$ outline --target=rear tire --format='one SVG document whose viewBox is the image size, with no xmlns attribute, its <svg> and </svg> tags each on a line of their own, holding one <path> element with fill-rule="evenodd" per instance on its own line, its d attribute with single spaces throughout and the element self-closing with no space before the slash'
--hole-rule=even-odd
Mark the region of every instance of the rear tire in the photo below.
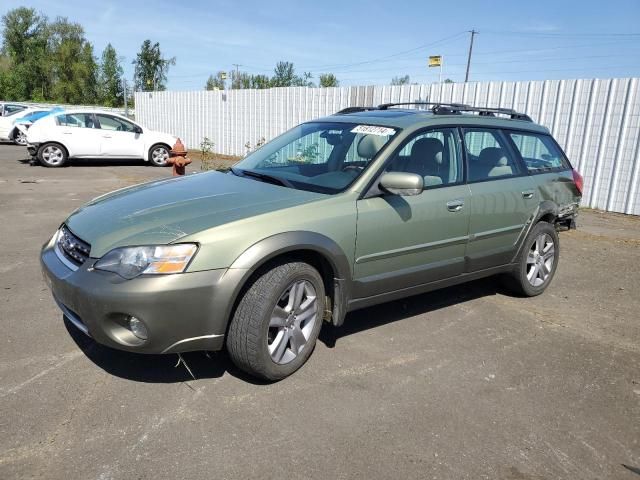
<svg viewBox="0 0 640 480">
<path fill-rule="evenodd" d="M 516 267 L 512 273 L 504 277 L 504 285 L 516 294 L 529 297 L 539 295 L 544 292 L 553 279 L 558 264 L 560 249 L 558 234 L 553 224 L 541 221 L 532 228 L 526 238 L 516 261 Z"/>
<path fill-rule="evenodd" d="M 37 157 L 42 166 L 50 168 L 58 168 L 64 166 L 68 160 L 68 154 L 65 148 L 61 144 L 50 142 L 40 146 L 37 153 Z"/>
<path fill-rule="evenodd" d="M 14 135 L 13 138 L 14 143 L 20 146 L 26 146 L 27 144 L 26 134 L 22 131 L 18 129 L 17 130 Z"/>
<path fill-rule="evenodd" d="M 156 144 L 151 147 L 149 151 L 149 160 L 151 164 L 155 166 L 162 167 L 166 166 L 169 158 L 170 147 L 162 144 Z"/>
<path fill-rule="evenodd" d="M 284 378 L 292 374 L 306 362 L 313 350 L 322 325 L 325 306 L 325 292 L 323 279 L 315 268 L 308 264 L 300 262 L 281 263 L 259 275 L 243 295 L 231 320 L 226 343 L 230 357 L 237 367 L 253 376 L 272 381 Z"/>
</svg>

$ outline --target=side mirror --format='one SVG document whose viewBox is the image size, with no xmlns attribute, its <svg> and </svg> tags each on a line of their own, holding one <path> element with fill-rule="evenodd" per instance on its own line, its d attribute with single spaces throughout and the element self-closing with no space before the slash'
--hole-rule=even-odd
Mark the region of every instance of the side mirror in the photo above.
<svg viewBox="0 0 640 480">
<path fill-rule="evenodd" d="M 141 134 L 143 133 L 143 129 L 140 126 L 136 125 L 134 127 L 134 132 L 137 134 Z"/>
<path fill-rule="evenodd" d="M 387 172 L 382 175 L 379 182 L 379 185 L 381 189 L 389 193 L 402 196 L 413 196 L 422 193 L 424 186 L 424 178 L 416 174 L 404 172 Z"/>
</svg>

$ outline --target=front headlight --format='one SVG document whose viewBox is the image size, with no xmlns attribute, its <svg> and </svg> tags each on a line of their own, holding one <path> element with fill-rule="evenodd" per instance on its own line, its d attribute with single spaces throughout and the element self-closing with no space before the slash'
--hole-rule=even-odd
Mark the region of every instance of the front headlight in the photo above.
<svg viewBox="0 0 640 480">
<path fill-rule="evenodd" d="M 176 244 L 174 245 L 130 247 L 117 248 L 106 254 L 94 264 L 94 269 L 113 272 L 126 279 L 131 279 L 142 274 L 164 274 L 179 273 L 184 271 L 197 250 L 197 244 Z"/>
</svg>

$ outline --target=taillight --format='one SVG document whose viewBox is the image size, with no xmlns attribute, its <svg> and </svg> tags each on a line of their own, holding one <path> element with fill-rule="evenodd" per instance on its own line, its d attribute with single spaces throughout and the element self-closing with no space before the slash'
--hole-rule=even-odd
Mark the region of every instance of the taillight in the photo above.
<svg viewBox="0 0 640 480">
<path fill-rule="evenodd" d="M 583 178 L 577 170 L 573 169 L 572 170 L 572 174 L 574 182 L 580 194 L 581 195 L 582 195 L 584 182 Z"/>
</svg>

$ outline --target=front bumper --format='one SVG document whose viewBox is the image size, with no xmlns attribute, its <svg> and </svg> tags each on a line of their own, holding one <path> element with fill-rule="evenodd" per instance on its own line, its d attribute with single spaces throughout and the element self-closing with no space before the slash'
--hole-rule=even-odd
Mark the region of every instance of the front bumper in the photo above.
<svg viewBox="0 0 640 480">
<path fill-rule="evenodd" d="M 28 153 L 33 157 L 35 157 L 37 155 L 38 147 L 39 149 L 39 144 L 34 144 L 28 143 L 26 147 L 27 147 Z"/>
<path fill-rule="evenodd" d="M 89 259 L 75 271 L 63 262 L 56 251 L 53 239 L 42 249 L 41 264 L 44 277 L 56 301 L 67 318 L 77 327 L 99 343 L 118 349 L 143 353 L 171 353 L 200 350 L 218 350 L 223 347 L 227 321 L 226 308 L 220 308 L 232 302 L 230 290 L 224 281 L 226 269 L 167 275 L 149 275 L 126 280 L 113 273 L 93 270 L 94 259 Z M 148 338 L 145 342 L 137 338 L 128 328 L 128 316 L 135 316 L 143 321 L 148 331 Z"/>
</svg>

